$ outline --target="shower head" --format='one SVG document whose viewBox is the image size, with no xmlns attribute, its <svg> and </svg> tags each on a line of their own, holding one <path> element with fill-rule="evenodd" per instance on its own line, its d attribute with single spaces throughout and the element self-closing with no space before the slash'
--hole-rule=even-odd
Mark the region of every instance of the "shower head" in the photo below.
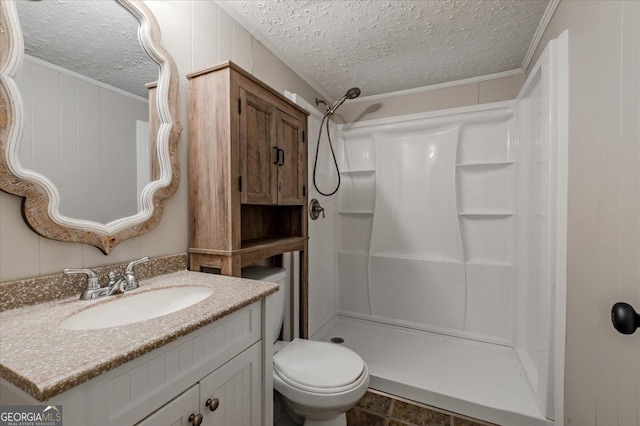
<svg viewBox="0 0 640 426">
<path fill-rule="evenodd" d="M 361 91 L 359 88 L 355 87 L 350 89 L 346 92 L 345 97 L 348 99 L 354 99 L 358 97 L 361 93 Z"/>
<path fill-rule="evenodd" d="M 349 89 L 342 98 L 337 101 L 332 107 L 327 109 L 326 115 L 330 115 L 334 114 L 338 107 L 344 103 L 346 99 L 354 99 L 358 97 L 361 93 L 360 89 L 356 87 Z"/>
</svg>

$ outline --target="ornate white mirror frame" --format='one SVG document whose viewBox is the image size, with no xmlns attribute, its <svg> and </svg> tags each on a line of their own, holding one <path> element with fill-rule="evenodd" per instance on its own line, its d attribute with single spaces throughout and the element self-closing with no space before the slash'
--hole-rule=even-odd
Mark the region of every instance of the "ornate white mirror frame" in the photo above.
<svg viewBox="0 0 640 426">
<path fill-rule="evenodd" d="M 60 195 L 58 188 L 47 178 L 39 173 L 21 167 L 18 156 L 24 123 L 23 119 L 24 109 L 22 100 L 14 78 L 24 58 L 24 43 L 15 3 L 11 1 L 0 1 L 0 190 L 23 197 L 22 212 L 26 222 L 35 232 L 47 238 L 62 241 L 83 243 L 95 246 L 107 254 L 119 243 L 127 239 L 138 236 L 151 230 L 160 222 L 163 210 L 163 200 L 173 195 L 179 184 L 179 167 L 177 153 L 177 143 L 182 127 L 178 119 L 177 108 L 178 73 L 174 61 L 160 43 L 160 29 L 152 13 L 141 0 L 114 0 L 134 15 L 139 22 L 139 39 L 145 51 L 159 66 L 156 102 L 159 125 L 157 137 L 157 158 L 159 165 L 159 179 L 147 184 L 141 193 L 142 208 L 137 214 L 104 224 L 86 220 L 69 218 L 61 214 L 59 209 Z"/>
</svg>

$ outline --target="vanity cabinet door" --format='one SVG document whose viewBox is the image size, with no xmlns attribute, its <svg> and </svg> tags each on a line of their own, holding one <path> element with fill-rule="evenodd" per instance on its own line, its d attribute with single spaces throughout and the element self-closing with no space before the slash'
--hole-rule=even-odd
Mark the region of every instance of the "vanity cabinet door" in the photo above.
<svg viewBox="0 0 640 426">
<path fill-rule="evenodd" d="M 200 382 L 200 411 L 204 417 L 203 425 L 216 426 L 258 426 L 262 425 L 261 372 L 260 351 L 262 343 L 258 342 L 208 376 Z"/>
<path fill-rule="evenodd" d="M 196 421 L 196 417 L 199 413 L 199 385 L 196 384 L 164 406 L 136 425 L 137 426 L 193 426 Z"/>
</svg>

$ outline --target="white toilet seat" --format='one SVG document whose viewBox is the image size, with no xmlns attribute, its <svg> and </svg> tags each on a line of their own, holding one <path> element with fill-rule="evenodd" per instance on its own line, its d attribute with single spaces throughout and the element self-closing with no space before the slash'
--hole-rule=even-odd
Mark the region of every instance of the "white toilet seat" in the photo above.
<svg viewBox="0 0 640 426">
<path fill-rule="evenodd" d="M 293 387 L 303 391 L 322 394 L 330 394 L 344 392 L 359 386 L 366 376 L 366 369 L 364 361 L 354 352 L 347 348 L 330 343 L 296 339 L 274 355 L 274 373 L 278 375 L 281 380 Z"/>
<path fill-rule="evenodd" d="M 367 379 L 368 373 L 365 368 L 356 381 L 347 385 L 333 388 L 322 388 L 305 385 L 297 382 L 291 379 L 274 367 L 274 373 L 284 382 L 293 388 L 306 392 L 318 394 L 327 394 L 327 395 L 345 392 L 360 386 L 363 381 Z"/>
</svg>

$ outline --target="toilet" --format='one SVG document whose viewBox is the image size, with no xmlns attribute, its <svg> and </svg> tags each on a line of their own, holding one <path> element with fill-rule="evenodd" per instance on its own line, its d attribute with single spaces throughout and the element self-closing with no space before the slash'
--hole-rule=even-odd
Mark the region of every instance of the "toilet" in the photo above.
<svg viewBox="0 0 640 426">
<path fill-rule="evenodd" d="M 367 366 L 360 356 L 351 350 L 338 344 L 306 340 L 297 338 L 290 342 L 277 341 L 283 324 L 285 311 L 285 295 L 288 291 L 286 280 L 286 270 L 279 268 L 260 267 L 256 266 L 242 269 L 242 277 L 277 283 L 280 287 L 279 291 L 273 295 L 274 299 L 272 305 L 274 322 L 273 326 L 274 340 L 273 373 L 274 388 L 282 397 L 283 404 L 290 417 L 305 426 L 346 426 L 346 412 L 351 408 L 364 396 L 369 384 L 369 376 Z"/>
</svg>

